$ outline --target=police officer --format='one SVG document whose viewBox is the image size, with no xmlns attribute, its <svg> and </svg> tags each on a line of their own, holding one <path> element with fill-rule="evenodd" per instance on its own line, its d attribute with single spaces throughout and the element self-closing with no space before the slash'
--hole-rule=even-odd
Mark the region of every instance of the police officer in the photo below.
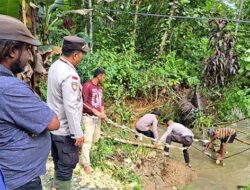
<svg viewBox="0 0 250 190">
<path fill-rule="evenodd" d="M 78 75 L 75 67 L 81 62 L 84 52 L 89 52 L 89 48 L 85 44 L 82 38 L 75 36 L 66 36 L 64 38 L 62 50 L 62 56 L 50 67 L 48 75 L 48 97 L 47 101 L 49 105 L 58 115 L 60 122 L 60 129 L 52 132 L 52 155 L 55 167 L 55 175 L 54 186 L 60 190 L 70 190 L 73 170 L 76 166 L 79 160 L 79 146 L 81 146 L 84 140 L 81 128 L 82 108 L 83 104 L 82 95 L 82 89 L 79 75 Z"/>
<path fill-rule="evenodd" d="M 46 171 L 46 162 L 51 146 L 51 140 L 48 130 L 55 130 L 59 128 L 59 121 L 53 111 L 43 102 L 39 99 L 28 85 L 14 76 L 14 75 L 23 71 L 25 66 L 30 58 L 30 54 L 29 45 L 36 46 L 40 44 L 21 21 L 8 16 L 0 15 L 0 101 L 0 168 L 3 175 L 5 184 L 8 190 L 42 190 L 40 175 L 44 175 Z"/>
</svg>

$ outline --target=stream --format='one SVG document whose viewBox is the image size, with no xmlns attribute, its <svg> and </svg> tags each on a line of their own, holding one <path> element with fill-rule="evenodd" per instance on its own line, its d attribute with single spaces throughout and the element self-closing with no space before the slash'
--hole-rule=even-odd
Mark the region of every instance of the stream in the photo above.
<svg viewBox="0 0 250 190">
<path fill-rule="evenodd" d="M 238 155 L 233 156 L 224 160 L 225 166 L 216 165 L 215 161 L 203 154 L 194 148 L 190 148 L 190 156 L 191 160 L 192 168 L 196 170 L 198 177 L 193 183 L 183 189 L 188 190 L 238 190 L 237 186 L 246 186 L 250 184 L 250 150 L 247 151 Z M 228 153 L 225 155 L 228 156 L 237 153 L 246 149 L 250 147 L 249 145 L 243 144 L 235 140 L 233 144 L 228 144 L 227 149 Z M 244 121 L 237 123 L 237 128 L 248 133 L 248 140 L 246 135 L 239 132 L 237 134 L 237 138 L 250 142 L 250 137 L 249 139 L 250 130 L 249 119 L 248 121 Z M 194 146 L 202 150 L 201 146 L 195 142 Z M 179 155 L 177 159 L 184 159 Z"/>
</svg>

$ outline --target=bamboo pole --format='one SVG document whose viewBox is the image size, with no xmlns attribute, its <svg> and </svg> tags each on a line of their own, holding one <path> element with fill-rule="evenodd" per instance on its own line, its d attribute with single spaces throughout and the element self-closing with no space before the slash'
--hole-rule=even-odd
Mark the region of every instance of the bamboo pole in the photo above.
<svg viewBox="0 0 250 190">
<path fill-rule="evenodd" d="M 242 118 L 238 120 L 230 122 L 226 122 L 214 123 L 214 125 L 225 125 L 237 123 L 244 120 L 250 119 L 250 117 L 244 117 L 246 118 Z"/>
<path fill-rule="evenodd" d="M 154 149 L 163 150 L 163 147 L 161 146 L 157 146 L 149 144 L 137 142 L 127 140 L 121 139 L 107 135 L 103 135 L 102 138 L 111 139 L 118 142 L 125 144 L 128 144 L 136 146 L 141 146 Z"/>
</svg>

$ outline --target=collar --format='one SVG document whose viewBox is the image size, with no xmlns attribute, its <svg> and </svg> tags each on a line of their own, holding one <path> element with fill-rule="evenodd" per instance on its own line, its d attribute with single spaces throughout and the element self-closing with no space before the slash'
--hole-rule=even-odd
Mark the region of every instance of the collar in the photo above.
<svg viewBox="0 0 250 190">
<path fill-rule="evenodd" d="M 0 75 L 5 76 L 9 76 L 14 77 L 14 74 L 8 69 L 1 64 L 0 65 Z"/>
<path fill-rule="evenodd" d="M 93 85 L 96 86 L 100 86 L 98 82 L 98 84 L 94 84 L 92 80 L 90 80 Z"/>
<path fill-rule="evenodd" d="M 59 60 L 64 63 L 65 63 L 71 67 L 75 69 L 75 66 L 67 60 L 65 58 L 61 57 L 60 58 Z"/>
</svg>

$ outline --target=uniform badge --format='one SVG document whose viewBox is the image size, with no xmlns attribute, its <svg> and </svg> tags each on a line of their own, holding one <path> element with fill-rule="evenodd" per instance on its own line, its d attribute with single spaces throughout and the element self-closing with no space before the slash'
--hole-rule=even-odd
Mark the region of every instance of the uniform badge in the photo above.
<svg viewBox="0 0 250 190">
<path fill-rule="evenodd" d="M 76 82 L 72 82 L 71 85 L 73 91 L 76 91 L 78 87 L 78 83 Z"/>
</svg>

